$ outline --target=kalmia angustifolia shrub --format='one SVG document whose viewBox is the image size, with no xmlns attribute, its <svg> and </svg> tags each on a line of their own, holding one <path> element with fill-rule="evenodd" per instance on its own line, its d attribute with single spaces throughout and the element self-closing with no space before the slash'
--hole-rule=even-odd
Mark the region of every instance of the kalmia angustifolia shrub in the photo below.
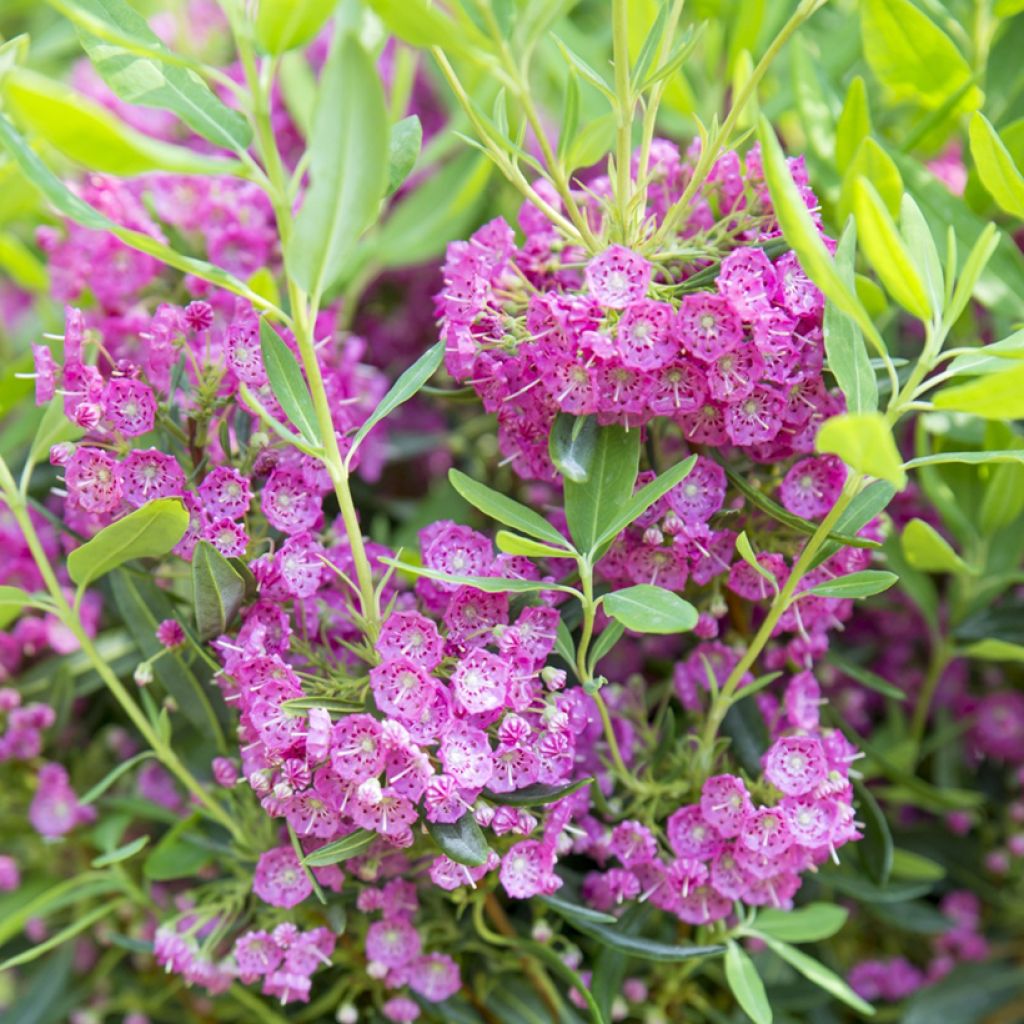
<svg viewBox="0 0 1024 1024">
<path fill-rule="evenodd" d="M 857 16 L 804 0 L 765 20 L 742 5 L 702 39 L 681 4 L 443 4 L 193 1 L 146 20 L 122 0 L 57 5 L 86 49 L 64 83 L 35 72 L 25 36 L 2 46 L 4 168 L 37 187 L 54 214 L 26 240 L 0 235 L 4 318 L 30 351 L 0 383 L 0 406 L 32 389 L 0 458 L 0 770 L 9 793 L 0 805 L 0 941 L 14 978 L 0 1000 L 44 1020 L 435 1021 L 838 1021 L 892 1002 L 922 1021 L 943 1001 L 1011 996 L 1024 849 L 1024 697 L 1015 685 L 1024 491 L 1017 335 L 977 352 L 1024 316 L 1019 256 L 976 216 L 990 197 L 1012 217 L 1024 210 L 1012 125 L 1000 140 L 958 47 L 909 0 L 864 0 Z M 858 74 L 815 101 L 832 69 L 809 56 L 850 32 L 856 16 L 876 96 Z M 777 112 L 780 89 L 799 98 L 776 132 L 756 106 Z M 910 32 L 935 67 L 892 50 Z M 984 21 L 998 47 L 1002 13 Z M 594 36 L 581 55 L 563 41 Z"/>
</svg>

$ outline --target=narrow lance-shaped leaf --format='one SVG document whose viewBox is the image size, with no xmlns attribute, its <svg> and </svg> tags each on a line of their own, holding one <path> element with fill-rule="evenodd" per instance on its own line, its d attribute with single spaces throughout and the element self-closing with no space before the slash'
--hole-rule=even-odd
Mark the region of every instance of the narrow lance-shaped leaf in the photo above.
<svg viewBox="0 0 1024 1024">
<path fill-rule="evenodd" d="M 885 815 L 871 791 L 860 780 L 854 779 L 853 785 L 857 798 L 859 817 L 864 820 L 864 829 L 862 838 L 857 847 L 859 857 L 868 875 L 877 885 L 884 886 L 888 881 L 892 870 L 893 850 L 893 840 Z"/>
<path fill-rule="evenodd" d="M 863 570 L 817 584 L 807 592 L 818 596 L 838 598 L 842 599 L 867 597 L 887 590 L 899 580 L 896 574 L 882 570 Z"/>
<path fill-rule="evenodd" d="M 310 169 L 311 182 L 286 250 L 286 268 L 306 293 L 318 298 L 339 277 L 360 236 L 375 217 L 387 183 L 389 121 L 382 85 L 373 62 L 353 34 L 347 33 L 335 41 L 321 77 L 313 118 Z"/>
<path fill-rule="evenodd" d="M 115 94 L 130 103 L 171 111 L 198 134 L 216 145 L 243 153 L 252 142 L 252 130 L 245 116 L 225 105 L 195 72 L 167 60 L 172 54 L 140 13 L 124 0 L 48 0 L 53 6 L 75 23 L 85 50 L 96 69 Z"/>
<path fill-rule="evenodd" d="M 464 576 L 449 574 L 389 558 L 381 558 L 382 563 L 413 575 L 473 588 L 490 593 L 536 593 L 548 591 L 557 591 L 579 596 L 575 589 L 561 584 L 515 578 Z"/>
<path fill-rule="evenodd" d="M 359 428 L 351 441 L 349 450 L 350 454 L 356 450 L 375 425 L 387 416 L 396 408 L 408 401 L 421 389 L 440 366 L 444 356 L 444 343 L 439 341 L 425 352 L 406 370 L 402 373 L 371 415 Z"/>
<path fill-rule="evenodd" d="M 979 377 L 969 383 L 946 388 L 935 394 L 933 401 L 936 408 L 957 412 L 969 413 L 987 419 L 1002 420 L 1017 419 L 1024 416 L 1024 363 L 1002 371 Z M 915 460 L 914 464 L 921 465 L 921 460 Z"/>
<path fill-rule="evenodd" d="M 411 115 L 394 124 L 391 129 L 389 142 L 387 195 L 393 194 L 403 183 L 411 173 L 419 156 L 422 143 L 422 128 L 419 117 Z"/>
<path fill-rule="evenodd" d="M 786 911 L 770 908 L 759 910 L 753 927 L 758 931 L 787 942 L 815 942 L 830 938 L 843 927 L 849 916 L 849 912 L 845 907 L 819 902 Z"/>
<path fill-rule="evenodd" d="M 532 509 L 471 478 L 457 469 L 451 469 L 449 473 L 449 479 L 453 487 L 465 500 L 491 518 L 531 536 L 564 549 L 568 547 L 568 543 L 555 527 Z"/>
<path fill-rule="evenodd" d="M 163 498 L 150 502 L 106 527 L 70 554 L 67 561 L 69 575 L 79 587 L 84 587 L 132 558 L 159 557 L 168 553 L 183 537 L 189 522 L 189 514 L 179 498 Z"/>
<path fill-rule="evenodd" d="M 255 35 L 258 46 L 265 53 L 277 55 L 301 46 L 313 39 L 324 25 L 337 5 L 337 0 L 259 0 L 255 22 Z"/>
<path fill-rule="evenodd" d="M 861 332 L 855 321 L 829 300 L 826 304 L 824 318 L 824 342 L 828 365 L 847 401 L 847 409 L 852 412 L 871 412 L 878 408 L 878 391 L 876 378 L 870 362 Z M 835 256 L 836 269 L 849 288 L 854 288 L 854 258 L 856 243 L 855 223 L 851 220 L 842 234 Z"/>
<path fill-rule="evenodd" d="M 752 960 L 737 942 L 730 940 L 727 946 L 724 962 L 726 980 L 731 991 L 742 1009 L 754 1024 L 772 1024 L 773 1014 L 763 983 Z"/>
<path fill-rule="evenodd" d="M 277 332 L 263 317 L 260 321 L 260 334 L 262 357 L 272 391 L 285 413 L 311 447 L 318 447 L 323 444 L 312 399 L 297 358 Z"/>
<path fill-rule="evenodd" d="M 361 854 L 372 844 L 377 837 L 376 833 L 363 829 L 359 829 L 354 832 L 340 839 L 325 845 L 307 854 L 303 859 L 304 864 L 311 867 L 318 867 L 336 864 Z"/>
<path fill-rule="evenodd" d="M 765 934 L 763 939 L 774 952 L 810 981 L 847 1005 L 864 1015 L 874 1015 L 874 1008 L 851 989 L 847 983 L 817 961 L 791 946 Z"/>
</svg>

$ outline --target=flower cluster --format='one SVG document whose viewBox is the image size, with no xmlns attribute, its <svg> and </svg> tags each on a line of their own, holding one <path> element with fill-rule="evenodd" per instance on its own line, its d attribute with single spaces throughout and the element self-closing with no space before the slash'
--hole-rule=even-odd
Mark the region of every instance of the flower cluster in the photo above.
<svg viewBox="0 0 1024 1024">
<path fill-rule="evenodd" d="M 0 734 L 0 762 L 11 760 L 30 760 L 40 755 L 43 744 L 42 733 L 53 725 L 56 717 L 53 709 L 49 704 L 35 702 L 23 705 L 21 695 L 16 689 L 0 687 L 0 720 L 2 727 Z"/>
<path fill-rule="evenodd" d="M 47 838 L 56 838 L 64 835 L 79 825 L 91 823 L 96 819 L 96 808 L 81 803 L 71 785 L 67 770 L 60 763 L 46 762 L 39 770 L 37 778 L 37 788 L 28 812 L 28 820 L 40 835 Z"/>
<path fill-rule="evenodd" d="M 807 278 L 793 253 L 777 251 L 778 234 L 755 146 L 743 162 L 733 151 L 719 157 L 678 232 L 649 257 L 615 244 L 589 260 L 529 203 L 519 215 L 525 241 L 517 246 L 512 229 L 500 218 L 480 228 L 469 241 L 450 245 L 438 305 L 449 373 L 475 388 L 486 408 L 497 414 L 502 451 L 523 477 L 553 478 L 546 442 L 555 414 L 596 415 L 600 422 L 641 426 L 656 418 L 671 419 L 691 444 L 740 447 L 758 461 L 775 461 L 811 451 L 818 424 L 842 409 L 842 397 L 828 392 L 823 382 L 822 295 Z M 672 143 L 659 140 L 653 149 L 646 214 L 656 225 L 688 186 L 695 152 L 683 157 Z M 600 225 L 608 180 L 600 177 L 576 197 L 589 220 Z M 790 165 L 810 209 L 817 206 L 800 159 Z M 717 273 L 708 279 L 708 260 L 713 258 Z"/>
</svg>

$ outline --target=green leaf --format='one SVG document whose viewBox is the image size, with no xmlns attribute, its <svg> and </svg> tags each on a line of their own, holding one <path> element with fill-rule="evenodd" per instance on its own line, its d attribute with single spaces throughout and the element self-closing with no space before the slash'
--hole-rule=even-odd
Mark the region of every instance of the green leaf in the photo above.
<svg viewBox="0 0 1024 1024">
<path fill-rule="evenodd" d="M 496 547 L 503 553 L 534 558 L 562 558 L 571 557 L 570 553 L 564 548 L 557 548 L 505 530 L 499 530 L 495 537 Z"/>
<path fill-rule="evenodd" d="M 846 923 L 849 913 L 846 908 L 832 904 L 814 903 L 785 912 L 769 908 L 758 912 L 754 925 L 756 931 L 780 940 L 797 943 L 823 941 L 838 933 Z"/>
<path fill-rule="evenodd" d="M 30 449 L 29 460 L 33 465 L 47 458 L 50 450 L 54 445 L 67 441 L 77 441 L 85 432 L 66 417 L 63 397 L 56 397 L 48 404 L 38 427 Z"/>
<path fill-rule="evenodd" d="M 315 408 L 305 379 L 297 358 L 282 338 L 264 317 L 260 319 L 260 336 L 262 357 L 272 391 L 279 404 L 309 446 L 315 448 L 322 447 L 322 441 Z"/>
<path fill-rule="evenodd" d="M 6 117 L 0 116 L 0 143 L 17 164 L 24 176 L 48 201 L 58 212 L 84 227 L 113 234 L 131 248 L 148 254 L 170 266 L 221 287 L 254 303 L 259 308 L 267 308 L 267 302 L 231 274 L 205 261 L 186 256 L 145 233 L 123 227 L 86 203 L 65 186 L 43 163 L 14 128 Z"/>
<path fill-rule="evenodd" d="M 392 34 L 413 46 L 427 48 L 436 46 L 448 51 L 457 52 L 478 61 L 492 50 L 492 42 L 467 19 L 457 20 L 444 14 L 437 7 L 432 7 L 424 0 L 369 0 L 368 6 L 378 15 Z"/>
<path fill-rule="evenodd" d="M 467 812 L 457 821 L 450 824 L 427 821 L 427 831 L 444 854 L 457 863 L 469 866 L 480 866 L 486 864 L 490 851 L 485 837 L 471 812 Z"/>
<path fill-rule="evenodd" d="M 888 698 L 900 701 L 907 701 L 907 694 L 877 674 L 861 666 L 831 655 L 829 661 L 844 674 L 849 676 L 862 685 Z"/>
<path fill-rule="evenodd" d="M 553 421 L 549 438 L 549 456 L 556 469 L 567 479 L 581 485 L 587 481 L 596 448 L 599 429 L 596 418 L 592 416 L 576 417 L 566 413 L 558 413 Z"/>
<path fill-rule="evenodd" d="M 317 300 L 342 272 L 364 230 L 374 221 L 387 183 L 389 121 L 382 85 L 372 60 L 352 34 L 336 39 L 321 75 L 311 134 L 310 184 L 286 251 L 286 268 L 305 292 Z"/>
<path fill-rule="evenodd" d="M 912 851 L 896 848 L 893 855 L 892 876 L 899 879 L 931 881 L 941 881 L 947 875 L 944 867 L 934 861 Z"/>
<path fill-rule="evenodd" d="M 618 919 L 613 915 L 599 911 L 578 903 L 559 895 L 542 895 L 536 898 L 543 905 L 553 910 L 561 916 L 573 922 L 578 921 L 597 924 L 618 925 Z"/>
<path fill-rule="evenodd" d="M 862 247 L 871 265 L 894 300 L 914 316 L 926 322 L 931 318 L 932 312 L 925 286 L 890 215 L 876 189 L 867 179 L 861 178 L 854 184 L 854 206 Z"/>
<path fill-rule="evenodd" d="M 94 868 L 103 868 L 128 859 L 143 849 L 149 843 L 150 835 L 142 835 L 132 841 L 93 859 L 90 865 Z"/>
<path fill-rule="evenodd" d="M 919 518 L 914 518 L 905 526 L 900 539 L 903 552 L 908 562 L 913 568 L 926 572 L 944 572 L 963 574 L 972 572 L 946 540 L 930 524 Z"/>
<path fill-rule="evenodd" d="M 195 132 L 216 145 L 241 153 L 247 150 L 252 140 L 252 129 L 243 114 L 226 106 L 195 72 L 172 62 L 174 56 L 149 26 L 145 18 L 123 0 L 50 0 L 51 4 L 73 21 L 78 29 L 82 44 L 97 71 L 117 96 L 130 103 L 172 111 Z"/>
<path fill-rule="evenodd" d="M 731 740 L 731 751 L 745 771 L 752 776 L 756 776 L 761 770 L 761 760 L 770 743 L 770 737 L 764 717 L 755 702 L 743 699 L 753 687 L 744 687 L 738 691 L 736 699 L 727 712 L 722 723 L 722 734 Z"/>
<path fill-rule="evenodd" d="M 600 539 L 619 518 L 618 512 L 632 495 L 639 464 L 640 433 L 638 429 L 628 430 L 616 424 L 599 428 L 588 478 L 583 484 L 565 479 L 565 511 L 570 533 L 579 552 L 590 555 L 598 548 Z"/>
<path fill-rule="evenodd" d="M 936 408 L 967 413 L 987 419 L 1006 420 L 1024 417 L 1024 363 L 1002 371 L 991 373 L 968 383 L 943 389 L 935 394 L 933 401 Z"/>
<path fill-rule="evenodd" d="M 679 484 L 688 476 L 696 462 L 696 455 L 691 455 L 662 473 L 639 489 L 622 505 L 619 513 L 613 517 L 598 537 L 596 547 L 598 551 L 611 542 L 628 526 L 646 512 L 648 508 Z"/>
<path fill-rule="evenodd" d="M 869 877 L 879 886 L 885 886 L 891 876 L 893 857 L 893 840 L 885 815 L 871 791 L 859 780 L 854 780 L 853 786 L 857 799 L 859 816 L 864 822 L 864 830 L 861 842 L 858 845 L 858 855 Z"/>
<path fill-rule="evenodd" d="M 92 803 L 105 793 L 119 778 L 143 761 L 157 757 L 153 750 L 145 750 L 120 763 L 84 794 L 80 797 L 79 802 L 84 805 Z"/>
<path fill-rule="evenodd" d="M 400 375 L 373 412 L 357 431 L 350 442 L 349 455 L 355 451 L 376 424 L 413 397 L 439 368 L 444 357 L 444 343 L 439 341 L 429 348 L 409 367 Z"/>
<path fill-rule="evenodd" d="M 833 302 L 828 301 L 825 308 L 824 321 L 824 342 L 828 365 L 847 401 L 848 410 L 855 413 L 875 411 L 878 406 L 878 391 L 876 378 L 870 362 L 861 332 L 854 320 L 840 311 Z M 850 220 L 839 242 L 835 256 L 836 270 L 850 289 L 854 288 L 854 260 L 856 244 L 855 222 Z"/>
<path fill-rule="evenodd" d="M 197 819 L 193 816 L 182 820 L 168 831 L 151 851 L 143 865 L 143 876 L 150 881 L 167 881 L 191 876 L 213 860 L 214 852 L 210 849 L 197 843 L 195 838 L 190 833 Z"/>
<path fill-rule="evenodd" d="M 920 897 L 930 892 L 933 886 L 932 881 L 891 881 L 884 886 L 879 886 L 863 876 L 847 870 L 839 871 L 828 869 L 820 872 L 818 877 L 821 883 L 857 900 L 870 903 L 899 903 Z"/>
<path fill-rule="evenodd" d="M 33 606 L 31 596 L 25 591 L 15 586 L 3 585 L 0 589 L 0 629 L 4 629 L 28 608 Z"/>
<path fill-rule="evenodd" d="M 1002 140 L 990 123 L 979 110 L 972 115 L 969 126 L 970 148 L 982 183 L 1001 209 L 1019 219 L 1024 218 L 1024 178 Z"/>
<path fill-rule="evenodd" d="M 963 649 L 962 653 L 972 658 L 989 661 L 1016 663 L 1024 663 L 1024 646 L 997 638 L 987 638 L 970 644 Z"/>
<path fill-rule="evenodd" d="M 863 0 L 860 6 L 863 50 L 865 58 L 874 75 L 895 103 L 911 103 L 929 110 L 941 108 L 949 98 L 964 90 L 964 94 L 951 113 L 959 113 L 976 109 L 984 96 L 977 87 L 970 84 L 973 76 L 970 66 L 951 40 L 909 0 Z"/>
<path fill-rule="evenodd" d="M 1015 450 L 997 451 L 944 452 L 912 459 L 906 463 L 906 469 L 913 469 L 942 464 L 993 464 L 1020 463 L 1024 462 L 1024 451 Z"/>
<path fill-rule="evenodd" d="M 763 117 L 759 120 L 758 137 L 761 143 L 765 177 L 774 209 L 785 239 L 796 253 L 803 269 L 825 295 L 840 311 L 853 318 L 878 353 L 885 353 L 885 345 L 853 289 L 845 283 L 822 240 L 817 227 L 792 177 L 786 159 L 770 122 Z"/>
<path fill-rule="evenodd" d="M 958 375 L 984 375 L 1011 367 L 1015 361 L 1024 359 L 1024 330 L 1018 330 L 1004 339 L 988 344 L 979 345 L 976 350 L 958 355 L 948 363 L 947 372 Z"/>
<path fill-rule="evenodd" d="M 725 976 L 728 986 L 740 1007 L 755 1024 L 772 1024 L 773 1014 L 763 983 L 752 960 L 737 942 L 729 939 L 724 959 Z"/>
<path fill-rule="evenodd" d="M 621 638 L 625 629 L 621 622 L 611 622 L 602 630 L 591 646 L 588 653 L 588 658 L 591 676 L 603 657 L 609 654 Z"/>
<path fill-rule="evenodd" d="M 121 901 L 108 901 L 76 917 L 72 923 L 39 943 L 34 943 L 23 952 L 0 962 L 0 972 L 7 971 L 15 967 L 32 961 L 70 940 L 93 926 L 99 921 L 119 908 Z"/>
<path fill-rule="evenodd" d="M 567 70 L 561 123 L 558 136 L 557 159 L 564 162 L 568 156 L 579 127 L 580 105 L 579 75 L 574 67 L 569 66 Z"/>
<path fill-rule="evenodd" d="M 422 143 L 422 128 L 420 120 L 416 115 L 409 115 L 393 125 L 390 133 L 388 159 L 388 181 L 385 194 L 390 196 L 402 185 L 411 173 L 419 156 Z"/>
<path fill-rule="evenodd" d="M 652 585 L 640 584 L 609 593 L 603 599 L 603 607 L 606 613 L 628 629 L 645 634 L 675 634 L 692 630 L 697 621 L 697 611 L 692 605 L 671 591 Z"/>
<path fill-rule="evenodd" d="M 508 793 L 494 793 L 485 790 L 484 794 L 486 799 L 491 802 L 511 806 L 541 806 L 553 803 L 591 784 L 594 780 L 590 776 L 573 782 L 560 785 L 551 785 L 536 783 Z"/>
<path fill-rule="evenodd" d="M 866 179 L 876 188 L 888 211 L 894 216 L 899 211 L 903 189 L 902 177 L 894 161 L 882 147 L 872 137 L 865 137 L 861 143 L 844 175 L 839 199 L 836 209 L 836 220 L 843 224 L 854 212 L 855 186 L 859 179 Z"/>
<path fill-rule="evenodd" d="M 307 867 L 322 867 L 339 863 L 361 854 L 376 840 L 377 834 L 371 830 L 359 829 L 340 839 L 327 844 L 305 855 L 302 861 Z"/>
<path fill-rule="evenodd" d="M 424 262 L 440 255 L 449 241 L 469 233 L 475 223 L 492 173 L 492 166 L 485 156 L 471 152 L 463 152 L 395 202 L 390 213 L 375 235 L 363 243 L 371 250 L 373 260 L 384 267 L 399 267 Z"/>
<path fill-rule="evenodd" d="M 203 735 L 212 739 L 222 751 L 226 749 L 221 728 L 229 723 L 227 708 L 218 692 L 201 678 L 203 663 L 188 665 L 181 649 L 167 650 L 157 640 L 155 634 L 159 622 L 176 614 L 165 593 L 150 579 L 120 570 L 111 577 L 111 588 L 120 621 L 124 623 L 144 658 L 152 659 L 155 678 L 174 699 L 181 712 Z"/>
<path fill-rule="evenodd" d="M 810 981 L 853 1009 L 865 1015 L 874 1015 L 874 1008 L 854 992 L 841 978 L 812 958 L 785 943 L 766 935 L 764 940 L 772 951 Z"/>
<path fill-rule="evenodd" d="M 941 311 L 944 303 L 945 285 L 942 263 L 935 241 L 927 222 L 919 206 L 909 194 L 904 193 L 900 201 L 900 227 L 910 255 L 922 278 L 930 307 L 933 311 Z"/>
<path fill-rule="evenodd" d="M 183 537 L 189 523 L 189 515 L 179 498 L 162 498 L 150 502 L 106 527 L 70 554 L 67 560 L 68 573 L 73 581 L 82 588 L 128 561 L 137 558 L 155 558 L 167 554 Z"/>
<path fill-rule="evenodd" d="M 835 162 L 837 171 L 841 174 L 845 172 L 862 142 L 871 133 L 870 111 L 864 79 L 859 74 L 851 79 L 836 128 Z"/>
<path fill-rule="evenodd" d="M 1017 1002 L 1024 987 L 1024 972 L 1014 961 L 995 960 L 984 963 L 962 963 L 940 980 L 921 989 L 906 1002 L 900 1016 L 900 1024 L 975 1024 L 1002 1019 L 1012 1021 L 1020 1016 L 1010 1004 Z M 1007 1006 L 1013 1011 L 1010 1016 L 1000 1015 L 997 1011 Z"/>
<path fill-rule="evenodd" d="M 817 584 L 807 592 L 818 596 L 843 599 L 868 597 L 886 590 L 893 586 L 898 580 L 898 576 L 894 573 L 882 570 L 863 570 Z"/>
<path fill-rule="evenodd" d="M 449 480 L 456 492 L 472 505 L 490 518 L 561 549 L 563 554 L 567 553 L 568 543 L 558 530 L 538 513 L 528 507 L 473 479 L 456 469 L 450 469 Z"/>
<path fill-rule="evenodd" d="M 237 171 L 239 164 L 218 158 L 208 157 L 189 149 L 153 139 L 131 128 L 100 104 L 77 93 L 60 82 L 24 69 L 19 69 L 6 77 L 3 90 L 6 105 L 17 122 L 29 133 L 44 140 L 69 159 L 91 170 L 125 176 L 137 175 L 153 171 L 169 171 L 182 174 L 229 174 Z"/>
<path fill-rule="evenodd" d="M 399 570 L 413 575 L 473 588 L 490 593 L 535 593 L 553 591 L 578 595 L 577 591 L 570 587 L 556 583 L 499 577 L 476 577 L 452 575 L 388 558 L 381 558 L 382 564 L 392 565 Z"/>
<path fill-rule="evenodd" d="M 242 605 L 246 589 L 244 579 L 225 557 L 208 541 L 200 540 L 196 546 L 192 562 L 191 572 L 194 608 L 199 639 L 206 641 L 225 633 Z"/>
<path fill-rule="evenodd" d="M 882 414 L 877 412 L 842 414 L 825 421 L 815 439 L 816 450 L 820 453 L 836 454 L 852 469 L 887 481 L 900 491 L 906 486 L 906 474 L 888 422 Z"/>
<path fill-rule="evenodd" d="M 278 55 L 306 44 L 316 36 L 334 11 L 338 0 L 259 0 L 255 23 L 255 36 L 257 44 L 263 53 Z"/>
<path fill-rule="evenodd" d="M 778 581 L 773 573 L 759 562 L 745 531 L 741 531 L 736 537 L 736 550 L 745 563 L 772 586 L 773 590 L 778 591 Z"/>
</svg>

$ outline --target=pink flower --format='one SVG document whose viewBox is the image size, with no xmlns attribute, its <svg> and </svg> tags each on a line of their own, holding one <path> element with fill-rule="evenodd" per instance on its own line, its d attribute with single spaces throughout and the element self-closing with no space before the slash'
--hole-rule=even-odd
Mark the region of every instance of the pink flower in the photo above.
<svg viewBox="0 0 1024 1024">
<path fill-rule="evenodd" d="M 282 846 L 263 853 L 258 860 L 253 878 L 253 891 L 263 901 L 273 906 L 288 908 L 295 906 L 300 903 L 312 893 L 312 885 L 306 873 L 300 864 L 294 850 L 289 846 Z"/>
</svg>

